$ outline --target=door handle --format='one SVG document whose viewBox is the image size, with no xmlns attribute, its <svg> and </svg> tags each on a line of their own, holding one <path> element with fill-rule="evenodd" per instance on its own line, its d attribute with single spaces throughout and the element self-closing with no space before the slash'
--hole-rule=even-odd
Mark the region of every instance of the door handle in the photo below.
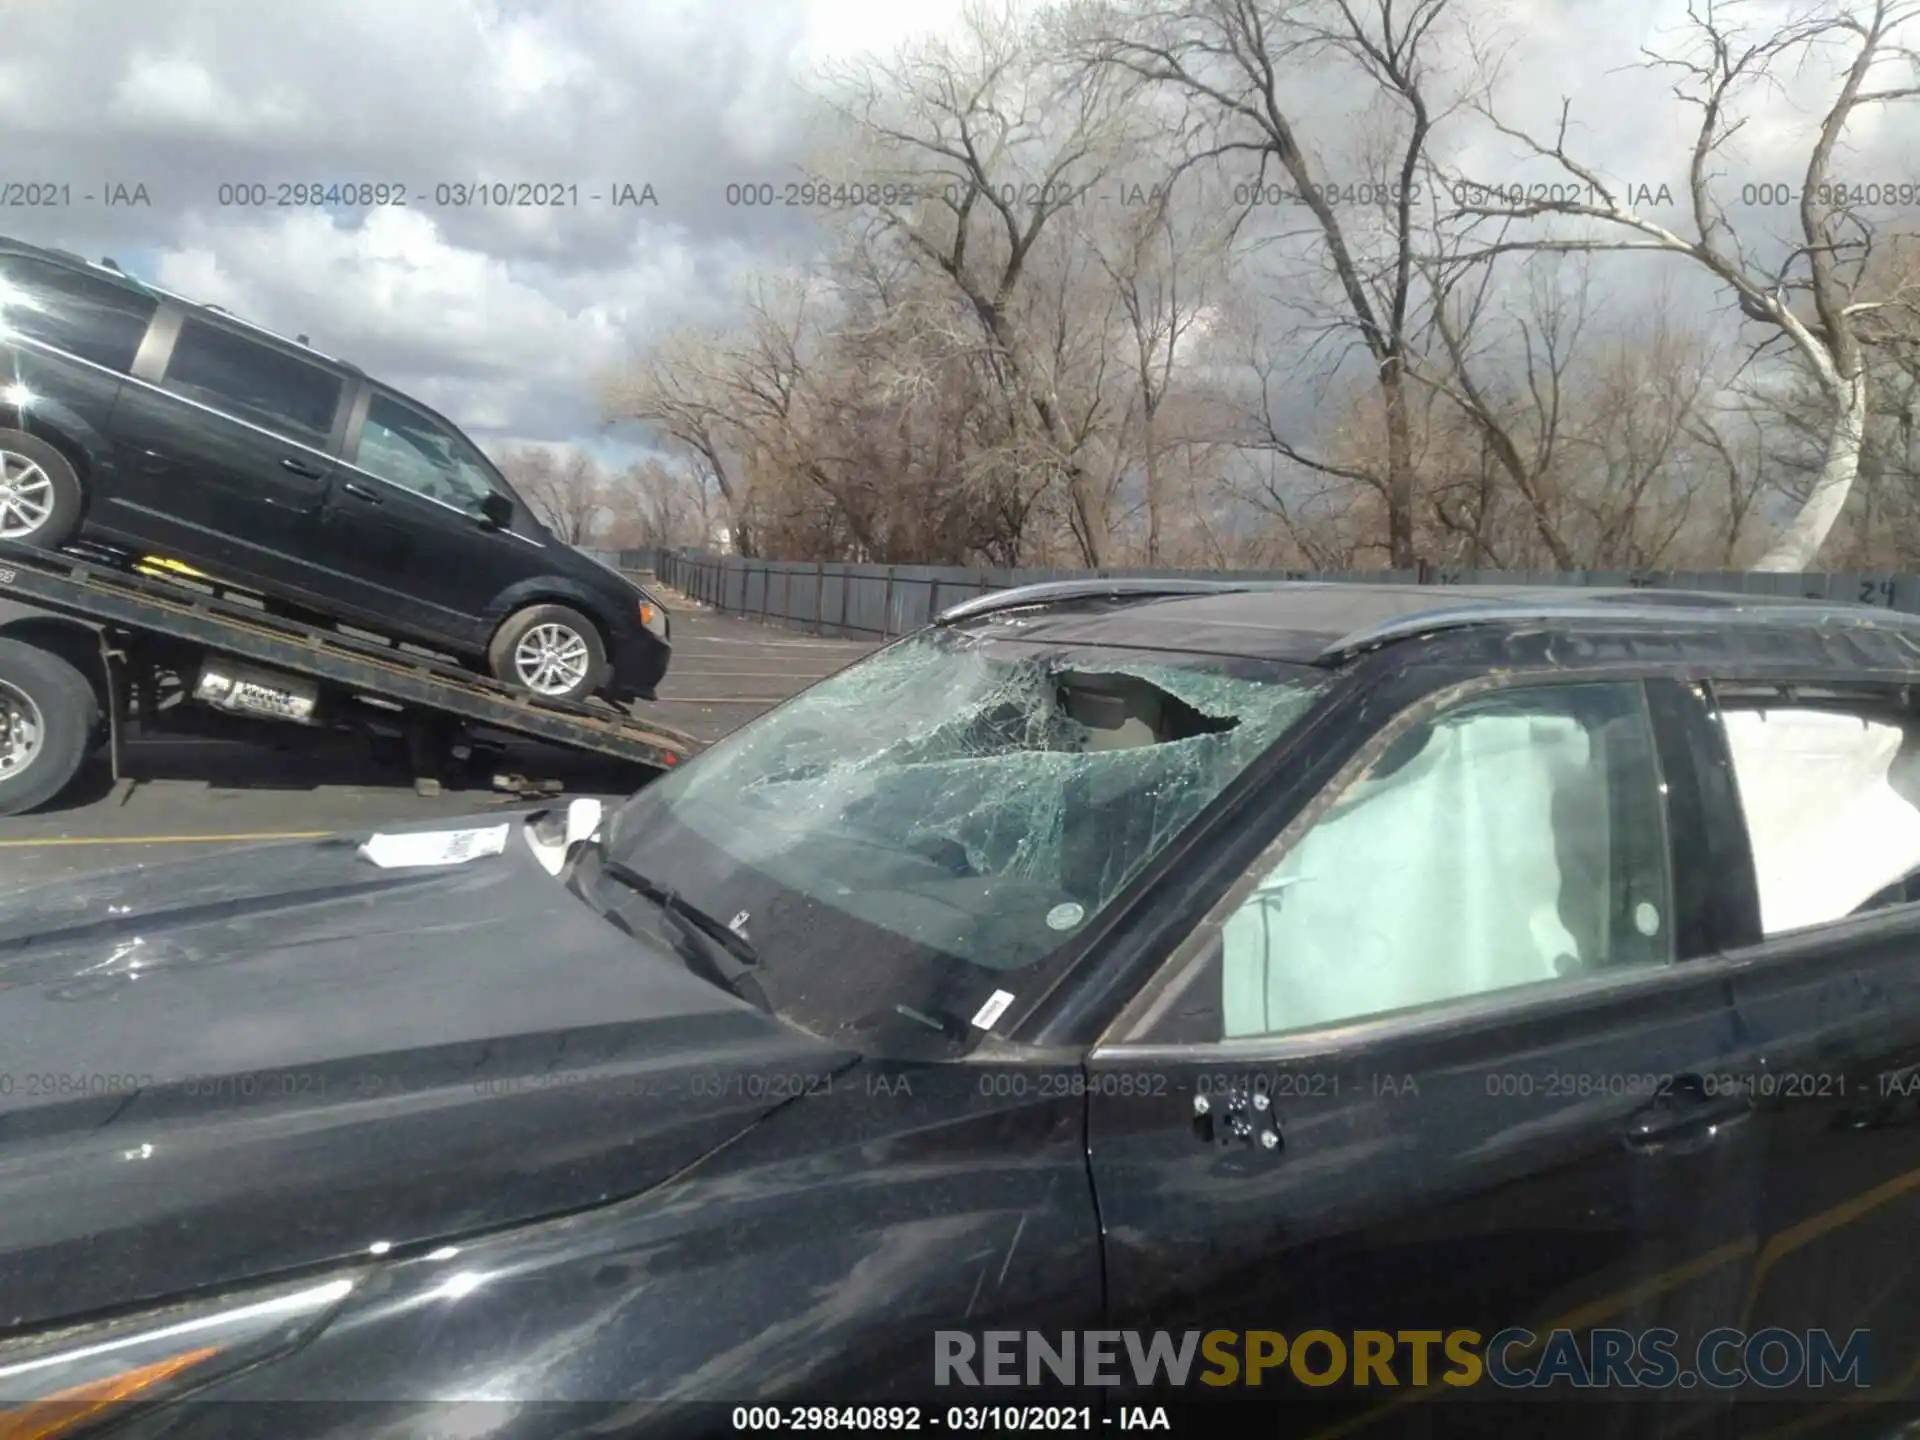
<svg viewBox="0 0 1920 1440">
<path fill-rule="evenodd" d="M 345 492 L 367 503 L 376 504 L 383 503 L 382 498 L 379 494 L 371 489 L 353 482 L 345 482 L 342 487 Z"/>
<path fill-rule="evenodd" d="M 1710 1092 L 1700 1076 L 1678 1076 L 1674 1089 L 1632 1114 L 1622 1135 L 1628 1147 L 1637 1151 L 1671 1153 L 1701 1148 L 1723 1128 L 1746 1121 L 1753 1113 L 1753 1095 L 1738 1086 L 1726 1092 Z"/>
<path fill-rule="evenodd" d="M 286 471 L 312 479 L 324 479 L 324 471 L 297 457 L 284 457 L 280 463 Z"/>
</svg>

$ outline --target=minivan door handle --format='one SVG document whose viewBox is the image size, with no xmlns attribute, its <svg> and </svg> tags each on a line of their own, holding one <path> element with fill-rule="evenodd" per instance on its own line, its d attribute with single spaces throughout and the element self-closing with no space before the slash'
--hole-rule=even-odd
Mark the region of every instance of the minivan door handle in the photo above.
<svg viewBox="0 0 1920 1440">
<path fill-rule="evenodd" d="M 325 472 L 320 468 L 300 458 L 291 456 L 282 458 L 281 465 L 286 471 L 312 479 L 323 479 Z"/>
<path fill-rule="evenodd" d="M 345 492 L 367 503 L 376 504 L 383 503 L 382 498 L 378 493 L 371 489 L 353 482 L 345 482 L 342 487 Z"/>
<path fill-rule="evenodd" d="M 1748 1120 L 1753 1112 L 1753 1095 L 1747 1090 L 1734 1085 L 1724 1092 L 1709 1093 L 1706 1084 L 1697 1076 L 1679 1076 L 1673 1089 L 1631 1115 L 1622 1135 L 1628 1148 L 1645 1153 L 1670 1153 L 1701 1148 L 1723 1128 Z"/>
</svg>

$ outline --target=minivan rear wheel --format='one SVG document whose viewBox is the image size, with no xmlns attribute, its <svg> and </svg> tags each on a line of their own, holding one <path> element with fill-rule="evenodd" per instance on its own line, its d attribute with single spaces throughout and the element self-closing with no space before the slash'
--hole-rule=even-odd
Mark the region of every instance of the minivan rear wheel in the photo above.
<svg viewBox="0 0 1920 1440">
<path fill-rule="evenodd" d="M 79 528 L 83 510 L 83 495 L 78 476 L 70 462 L 59 451 L 39 438 L 18 430 L 0 429 L 0 539 L 50 549 L 63 545 Z"/>
<path fill-rule="evenodd" d="M 581 701 L 590 697 L 603 686 L 607 667 L 606 646 L 596 626 L 581 613 L 561 605 L 543 603 L 515 613 L 500 627 L 489 649 L 488 660 L 494 678 L 547 700 Z"/>
</svg>

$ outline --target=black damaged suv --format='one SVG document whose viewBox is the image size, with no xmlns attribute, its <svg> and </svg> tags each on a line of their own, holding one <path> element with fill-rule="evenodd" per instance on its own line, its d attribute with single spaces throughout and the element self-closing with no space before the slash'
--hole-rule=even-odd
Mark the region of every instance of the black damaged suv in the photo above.
<svg viewBox="0 0 1920 1440">
<path fill-rule="evenodd" d="M 982 595 L 749 722 L 606 813 L 593 800 L 201 855 L 0 894 L 0 1407 L 0 1435 L 116 1440 L 584 1440 L 588 1437 L 1253 1435 L 1880 1440 L 1920 1433 L 1920 1265 L 1920 946 L 1920 617 L 1824 602 L 1648 591 L 1105 579 Z"/>
<path fill-rule="evenodd" d="M 0 238 L 0 538 L 52 549 L 79 541 L 178 561 L 263 595 L 296 618 L 333 620 L 453 652 L 505 682 L 550 699 L 652 699 L 669 660 L 669 618 L 657 598 L 552 535 L 478 448 L 447 420 L 347 364 L 129 276 L 116 266 Z"/>
</svg>

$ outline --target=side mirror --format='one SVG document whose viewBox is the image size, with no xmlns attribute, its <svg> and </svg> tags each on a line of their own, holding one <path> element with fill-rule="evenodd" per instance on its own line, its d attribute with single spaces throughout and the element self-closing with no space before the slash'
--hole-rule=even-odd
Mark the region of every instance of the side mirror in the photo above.
<svg viewBox="0 0 1920 1440">
<path fill-rule="evenodd" d="M 492 527 L 505 528 L 511 524 L 515 514 L 514 504 L 509 498 L 496 491 L 490 491 L 481 501 L 479 507 L 481 515 Z"/>
</svg>

